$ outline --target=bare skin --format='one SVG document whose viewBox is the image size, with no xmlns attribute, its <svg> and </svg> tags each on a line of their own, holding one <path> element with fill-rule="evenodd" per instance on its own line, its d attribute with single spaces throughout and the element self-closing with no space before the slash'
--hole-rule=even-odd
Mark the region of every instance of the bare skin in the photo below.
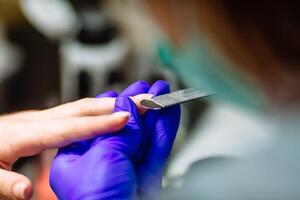
<svg viewBox="0 0 300 200">
<path fill-rule="evenodd" d="M 115 98 L 87 98 L 48 109 L 39 111 L 35 110 L 31 111 L 26 111 L 0 116 L 0 198 L 16 200 L 25 199 L 29 199 L 32 195 L 33 191 L 32 184 L 28 178 L 23 175 L 11 171 L 12 166 L 16 160 L 21 157 L 35 155 L 46 149 L 58 148 L 80 140 L 90 139 L 102 134 L 115 132 L 123 128 L 126 124 L 130 114 L 127 112 L 119 112 L 112 114 L 114 108 Z M 139 102 L 142 99 L 150 97 L 147 93 L 132 97 L 138 108 L 140 108 Z M 139 109 L 141 113 L 145 112 L 145 110 Z"/>
</svg>

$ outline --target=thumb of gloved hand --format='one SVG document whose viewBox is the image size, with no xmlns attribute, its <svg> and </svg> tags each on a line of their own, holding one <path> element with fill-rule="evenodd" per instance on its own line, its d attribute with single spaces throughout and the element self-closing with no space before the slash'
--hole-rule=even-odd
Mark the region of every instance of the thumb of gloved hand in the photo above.
<svg viewBox="0 0 300 200">
<path fill-rule="evenodd" d="M 1 193 L 0 199 L 5 198 L 3 199 L 12 200 L 26 200 L 31 198 L 33 190 L 32 188 L 32 184 L 27 177 L 24 176 L 20 174 L 10 171 L 2 169 L 0 169 L 0 195 Z"/>
</svg>

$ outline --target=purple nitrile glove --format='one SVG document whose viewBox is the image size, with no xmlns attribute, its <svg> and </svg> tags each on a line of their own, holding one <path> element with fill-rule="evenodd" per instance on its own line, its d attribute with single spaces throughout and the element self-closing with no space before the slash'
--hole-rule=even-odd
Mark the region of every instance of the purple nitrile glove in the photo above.
<svg viewBox="0 0 300 200">
<path fill-rule="evenodd" d="M 142 139 L 139 150 L 134 157 L 133 160 L 136 169 L 138 192 L 139 196 L 146 198 L 153 199 L 160 191 L 163 172 L 165 164 L 170 154 L 177 132 L 180 119 L 180 106 L 173 106 L 173 107 L 158 111 L 151 110 L 141 117 L 142 127 Z M 119 95 L 123 96 L 134 96 L 143 93 L 148 93 L 156 96 L 171 92 L 169 85 L 166 81 L 158 81 L 153 84 L 151 88 L 148 87 L 147 83 L 143 82 L 138 82 L 130 86 Z"/>
<path fill-rule="evenodd" d="M 150 199 L 155 199 L 161 190 L 162 182 L 161 184 L 165 164 L 171 152 L 178 128 L 180 120 L 180 106 L 179 105 L 161 110 L 149 110 L 145 115 L 141 117 L 142 129 L 142 138 L 141 145 L 138 152 L 134 158 L 134 162 L 136 170 L 137 182 L 137 192 L 139 197 Z M 156 81 L 146 93 L 152 94 L 154 96 L 165 94 L 170 92 L 169 84 L 165 81 Z M 141 91 L 145 93 L 146 87 L 143 88 L 133 84 L 120 95 L 133 96 L 139 94 Z M 139 88 L 135 91 L 133 87 Z"/>
<path fill-rule="evenodd" d="M 85 145 L 73 146 L 61 149 L 53 162 L 50 174 L 50 184 L 59 199 L 64 200 L 101 199 L 130 199 L 134 197 L 136 189 L 136 180 L 134 168 L 130 159 L 137 150 L 141 137 L 140 123 L 139 114 L 133 101 L 127 97 L 120 97 L 116 99 L 115 111 L 127 111 L 131 113 L 128 123 L 121 131 L 113 134 L 99 137 L 89 144 L 87 141 Z"/>
<path fill-rule="evenodd" d="M 140 127 L 137 111 L 133 108 L 132 102 L 124 96 L 133 96 L 142 93 L 149 93 L 156 95 L 169 92 L 169 87 L 167 83 L 163 81 L 156 82 L 150 89 L 148 84 L 140 81 L 127 88 L 120 96 L 116 102 L 116 109 L 121 107 L 126 110 L 132 112 L 133 118 L 127 126 L 117 135 L 100 136 L 96 139 L 86 142 L 77 143 L 60 150 L 53 163 L 50 178 L 51 185 L 54 191 L 60 199 L 103 199 L 107 198 L 128 199 L 139 196 L 149 198 L 157 194 L 161 187 L 161 179 L 164 166 L 167 159 L 170 153 L 177 130 L 180 116 L 180 110 L 179 106 L 170 108 L 162 111 L 149 111 L 146 115 L 142 117 L 142 127 Z M 116 93 L 111 92 L 104 95 L 113 96 L 117 96 Z"/>
</svg>

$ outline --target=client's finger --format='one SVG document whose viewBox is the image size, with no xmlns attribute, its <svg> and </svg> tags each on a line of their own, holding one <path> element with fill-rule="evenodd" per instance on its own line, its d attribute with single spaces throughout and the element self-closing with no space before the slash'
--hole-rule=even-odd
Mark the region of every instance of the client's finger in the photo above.
<svg viewBox="0 0 300 200">
<path fill-rule="evenodd" d="M 44 115 L 43 119 L 47 118 L 49 119 L 56 118 L 60 118 L 74 116 L 94 116 L 107 114 L 111 114 L 114 107 L 115 102 L 115 98 L 111 97 L 106 97 L 102 98 L 85 98 L 74 102 L 68 103 L 49 109 L 42 111 Z"/>
<path fill-rule="evenodd" d="M 114 108 L 115 102 L 115 97 L 104 97 L 100 98 L 87 98 L 79 100 L 74 102 L 68 103 L 55 107 L 41 111 L 26 111 L 5 115 L 0 118 L 2 120 L 17 120 L 40 121 L 56 119 L 71 117 L 88 116 L 96 116 L 100 115 L 111 114 Z M 146 95 L 138 95 L 131 98 L 136 104 L 139 109 L 140 107 L 140 101 L 145 98 L 149 98 L 150 95 L 144 94 Z"/>
<path fill-rule="evenodd" d="M 123 128 L 126 124 L 130 115 L 128 112 L 118 112 L 113 114 L 105 115 L 94 117 L 79 117 L 65 118 L 56 120 L 52 120 L 44 122 L 34 122 L 23 124 L 21 124 L 22 130 L 18 131 L 21 133 L 16 135 L 13 142 L 17 148 L 14 148 L 14 157 L 19 157 L 33 155 L 38 153 L 45 149 L 62 147 L 77 141 L 85 140 L 93 138 L 102 134 L 115 132 Z M 7 160 L 9 162 L 13 164 L 14 160 Z"/>
<path fill-rule="evenodd" d="M 28 178 L 20 174 L 13 172 L 0 169 L 0 199 L 19 200 L 26 200 L 31 198 L 33 192 L 32 185 Z"/>
</svg>

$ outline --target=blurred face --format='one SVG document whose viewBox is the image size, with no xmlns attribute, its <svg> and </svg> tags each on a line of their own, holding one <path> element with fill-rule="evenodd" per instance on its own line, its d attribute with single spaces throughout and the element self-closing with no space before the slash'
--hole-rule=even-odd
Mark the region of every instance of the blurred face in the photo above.
<svg viewBox="0 0 300 200">
<path fill-rule="evenodd" d="M 158 47 L 160 58 L 167 66 L 171 67 L 184 84 L 188 87 L 192 87 L 212 93 L 215 93 L 218 98 L 229 102 L 248 107 L 261 110 L 265 105 L 263 96 L 257 86 L 252 82 L 248 80 L 242 72 L 233 67 L 232 63 L 222 56 L 215 47 L 210 40 L 205 37 L 199 27 L 198 13 L 203 7 L 203 13 L 207 12 L 206 7 L 210 4 L 206 4 L 204 0 L 199 6 L 199 2 L 191 0 L 176 2 L 171 0 L 167 1 L 148 1 L 147 5 L 154 17 L 166 34 L 167 40 L 158 40 Z"/>
<path fill-rule="evenodd" d="M 201 40 L 200 53 L 207 51 L 203 49 L 204 45 L 210 47 L 215 55 L 219 57 L 223 57 L 222 63 L 228 63 L 231 69 L 238 73 L 229 75 L 233 78 L 237 76 L 254 86 L 259 93 L 263 94 L 262 98 L 266 100 L 268 104 L 275 107 L 288 105 L 300 102 L 300 94 L 295 93 L 300 87 L 300 81 L 299 77 L 300 73 L 299 67 L 300 63 L 298 54 L 300 37 L 299 36 L 299 20 L 296 20 L 299 12 L 295 8 L 297 4 L 292 1 L 267 2 L 241 1 L 188 0 L 184 1 L 167 0 L 163 1 L 155 0 L 150 1 L 144 1 L 155 19 L 167 35 L 173 46 L 178 50 L 186 49 L 186 44 L 191 43 L 191 38 Z M 241 85 L 240 80 L 235 86 L 230 86 L 234 91 L 236 85 Z M 220 66 L 220 72 L 224 74 L 224 70 Z M 266 10 L 271 11 L 266 14 Z M 204 73 L 201 69 L 200 73 Z"/>
<path fill-rule="evenodd" d="M 197 17 L 197 8 L 194 4 L 194 1 L 177 1 L 169 0 L 163 1 L 157 0 L 149 1 L 145 0 L 144 3 L 152 15 L 155 20 L 173 43 L 177 45 L 181 44 L 184 40 L 184 38 L 189 36 L 192 32 L 196 32 L 197 27 L 195 24 Z"/>
</svg>

